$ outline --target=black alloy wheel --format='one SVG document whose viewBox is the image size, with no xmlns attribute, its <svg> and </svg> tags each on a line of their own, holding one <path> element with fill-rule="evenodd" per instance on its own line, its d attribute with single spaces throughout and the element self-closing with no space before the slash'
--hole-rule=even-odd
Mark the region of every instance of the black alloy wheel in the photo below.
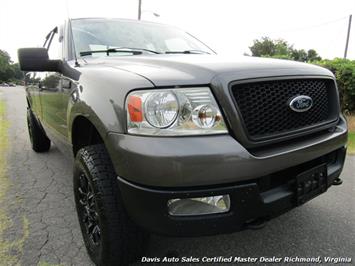
<svg viewBox="0 0 355 266">
<path fill-rule="evenodd" d="M 80 205 L 79 210 L 81 218 L 86 230 L 86 233 L 92 244 L 94 246 L 100 245 L 101 235 L 101 231 L 99 219 L 99 213 L 98 215 L 93 189 L 86 175 L 82 172 L 79 178 L 79 185 L 78 189 L 79 201 Z"/>
</svg>

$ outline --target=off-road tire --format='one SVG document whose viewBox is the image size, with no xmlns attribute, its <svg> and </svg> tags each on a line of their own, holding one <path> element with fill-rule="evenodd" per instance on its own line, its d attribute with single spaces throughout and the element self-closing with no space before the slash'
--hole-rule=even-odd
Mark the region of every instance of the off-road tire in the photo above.
<svg viewBox="0 0 355 266">
<path fill-rule="evenodd" d="M 91 260 L 97 265 L 127 265 L 138 258 L 143 251 L 144 244 L 147 239 L 147 234 L 140 230 L 129 218 L 124 208 L 121 198 L 114 169 L 104 145 L 99 144 L 85 147 L 79 150 L 76 156 L 74 164 L 74 192 L 77 211 L 84 242 Z M 91 204 L 95 210 L 90 212 L 83 205 L 83 200 L 80 201 L 84 187 L 80 182 L 85 174 L 88 182 L 88 186 L 92 186 L 90 190 L 93 195 Z M 95 245 L 93 235 L 90 236 L 87 223 L 85 221 L 89 214 L 94 224 L 98 224 L 100 234 L 98 238 L 97 233 L 97 228 L 95 240 L 99 239 Z M 83 187 L 80 191 L 78 187 Z M 92 218 L 93 216 L 98 218 Z"/>
<path fill-rule="evenodd" d="M 27 120 L 28 130 L 32 148 L 34 151 L 39 153 L 48 151 L 50 148 L 51 143 L 49 139 L 42 128 L 39 124 L 39 123 L 34 116 L 34 115 L 29 107 L 27 110 Z"/>
</svg>

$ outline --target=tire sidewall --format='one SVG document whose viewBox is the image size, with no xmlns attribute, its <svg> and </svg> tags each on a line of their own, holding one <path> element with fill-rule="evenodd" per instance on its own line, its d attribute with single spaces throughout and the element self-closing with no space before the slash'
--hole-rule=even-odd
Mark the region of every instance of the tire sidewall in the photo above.
<svg viewBox="0 0 355 266">
<path fill-rule="evenodd" d="M 101 208 L 99 208 L 98 203 L 100 201 L 98 198 L 98 192 L 94 182 L 93 183 L 93 178 L 87 165 L 84 158 L 82 156 L 78 156 L 78 159 L 75 160 L 74 167 L 74 195 L 75 199 L 78 218 L 84 241 L 85 245 L 90 256 L 98 266 L 101 260 L 102 261 L 104 246 L 104 233 L 103 226 L 104 222 L 103 220 Z M 99 214 L 99 221 L 101 232 L 101 238 L 100 243 L 97 248 L 90 244 L 91 241 L 87 235 L 85 225 L 81 222 L 82 218 L 82 213 L 80 208 L 78 188 L 79 187 L 80 177 L 81 173 L 84 173 L 93 189 L 94 193 L 95 200 L 95 204 Z"/>
<path fill-rule="evenodd" d="M 145 243 L 148 239 L 148 235 L 131 221 L 122 202 L 115 171 L 104 144 L 98 144 L 85 147 L 79 150 L 74 161 L 74 173 L 73 180 L 76 208 L 83 237 L 88 253 L 93 261 L 97 265 L 127 265 L 140 257 L 144 249 Z M 81 173 L 85 174 L 92 189 L 95 201 L 95 211 L 97 212 L 101 235 L 100 246 L 93 249 L 89 237 L 86 232 L 86 227 L 81 218 L 78 186 Z"/>
<path fill-rule="evenodd" d="M 96 265 L 110 265 L 106 262 L 106 258 L 109 257 L 107 253 L 110 249 L 110 244 L 114 244 L 110 242 L 110 229 L 108 225 L 108 218 L 105 213 L 103 202 L 101 198 L 101 193 L 98 188 L 98 185 L 95 181 L 95 176 L 92 175 L 92 168 L 93 166 L 91 161 L 89 161 L 89 156 L 85 152 L 85 150 L 80 150 L 77 155 L 75 160 L 74 167 L 74 192 L 76 204 L 77 212 L 82 233 L 84 240 L 84 242 L 90 256 Z M 95 203 L 96 209 L 99 215 L 99 221 L 101 233 L 101 238 L 99 247 L 94 247 L 90 244 L 90 240 L 86 232 L 85 225 L 79 220 L 82 219 L 79 207 L 79 196 L 77 191 L 78 187 L 79 178 L 81 173 L 85 174 L 92 188 L 94 193 Z"/>
<path fill-rule="evenodd" d="M 28 109 L 27 112 L 27 123 L 29 136 L 32 148 L 32 149 L 34 148 L 33 131 L 33 119 L 32 114 L 30 109 Z"/>
<path fill-rule="evenodd" d="M 50 148 L 50 141 L 42 127 L 40 123 L 36 118 L 31 109 L 28 106 L 27 113 L 27 117 L 28 131 L 31 144 L 33 150 L 37 152 L 45 152 L 49 150 Z"/>
</svg>

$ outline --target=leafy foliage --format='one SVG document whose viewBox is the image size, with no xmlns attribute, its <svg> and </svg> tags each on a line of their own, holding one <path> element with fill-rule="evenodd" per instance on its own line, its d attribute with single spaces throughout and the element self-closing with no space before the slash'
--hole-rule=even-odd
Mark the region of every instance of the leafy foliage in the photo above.
<svg viewBox="0 0 355 266">
<path fill-rule="evenodd" d="M 0 82 L 5 81 L 5 82 L 19 80 L 23 78 L 23 74 L 19 67 L 20 66 L 16 63 L 14 64 L 11 60 L 9 55 L 6 51 L 2 50 L 0 50 Z"/>
<path fill-rule="evenodd" d="M 252 56 L 265 57 L 269 57 L 283 59 L 287 59 L 304 62 L 310 62 L 314 61 L 321 60 L 321 58 L 313 48 L 307 51 L 303 49 L 298 50 L 294 49 L 292 45 L 289 45 L 287 41 L 281 39 L 273 40 L 268 37 L 263 37 L 259 40 L 254 40 L 253 45 L 248 48 L 252 51 Z"/>
<path fill-rule="evenodd" d="M 323 67 L 327 68 L 334 73 L 335 77 L 336 77 L 340 96 L 340 101 L 343 111 L 352 113 L 355 112 L 355 60 L 352 60 L 336 58 L 332 60 L 321 60 L 314 63 Z"/>
<path fill-rule="evenodd" d="M 304 49 L 296 50 L 284 40 L 273 40 L 267 37 L 264 37 L 259 40 L 254 40 L 253 45 L 249 47 L 253 56 L 266 57 L 294 60 L 304 62 L 310 62 L 326 68 L 333 72 L 337 80 L 339 91 L 341 107 L 344 112 L 351 113 L 355 113 L 355 60 L 349 60 L 337 58 L 330 60 L 322 60 L 318 53 L 313 49 L 306 51 Z"/>
</svg>

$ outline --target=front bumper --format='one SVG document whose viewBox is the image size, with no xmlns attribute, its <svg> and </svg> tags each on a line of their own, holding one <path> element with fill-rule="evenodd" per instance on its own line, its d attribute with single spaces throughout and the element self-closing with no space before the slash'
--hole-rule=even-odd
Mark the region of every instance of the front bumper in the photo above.
<svg viewBox="0 0 355 266">
<path fill-rule="evenodd" d="M 330 153 L 303 164 L 298 165 L 282 171 L 251 180 L 246 182 L 239 182 L 232 184 L 221 186 L 209 186 L 190 189 L 162 189 L 152 188 L 134 184 L 122 178 L 118 177 L 118 182 L 124 204 L 129 215 L 135 223 L 149 231 L 160 234 L 178 236 L 192 236 L 209 235 L 221 233 L 228 233 L 244 229 L 250 223 L 257 220 L 267 220 L 289 210 L 297 205 L 295 181 L 297 175 L 302 172 L 320 164 L 325 164 L 328 177 L 327 182 L 327 188 L 331 186 L 333 182 L 340 174 L 344 163 L 346 150 L 345 148 L 340 148 Z M 216 214 L 180 217 L 168 215 L 168 210 L 167 203 L 169 199 L 180 198 L 190 198 L 222 195 L 229 194 L 231 201 L 231 207 L 229 212 L 221 214 Z"/>
<path fill-rule="evenodd" d="M 287 142 L 271 145 L 261 149 L 247 150 L 230 135 L 182 137 L 157 137 L 135 136 L 125 134 L 109 133 L 106 139 L 106 145 L 117 174 L 127 181 L 144 186 L 156 187 L 177 188 L 228 184 L 251 180 L 280 171 L 315 159 L 345 146 L 347 141 L 347 128 L 345 120 L 341 118 L 336 126 L 330 130 L 325 131 L 309 136 Z"/>
</svg>

